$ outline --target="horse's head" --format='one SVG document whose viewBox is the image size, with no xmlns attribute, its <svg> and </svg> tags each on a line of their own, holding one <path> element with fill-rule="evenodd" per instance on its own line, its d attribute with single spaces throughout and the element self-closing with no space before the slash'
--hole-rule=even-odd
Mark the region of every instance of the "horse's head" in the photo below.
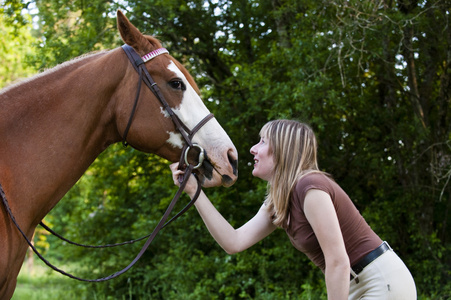
<svg viewBox="0 0 451 300">
<path fill-rule="evenodd" d="M 143 84 L 131 125 L 126 138 L 128 143 L 139 150 L 156 154 L 173 162 L 179 161 L 183 148 L 186 143 L 167 111 L 150 89 Z M 162 95 L 178 118 L 190 131 L 210 113 L 202 101 L 196 84 L 186 69 L 175 59 L 168 54 L 162 54 L 145 63 L 145 68 L 157 85 Z M 237 179 L 237 164 L 238 156 L 237 151 L 231 140 L 214 117 L 204 124 L 195 134 L 192 139 L 193 143 L 197 144 L 205 150 L 206 157 L 202 164 L 196 171 L 200 176 L 203 186 L 208 187 L 221 185 L 228 186 L 232 185 Z M 138 75 L 130 61 L 119 93 L 116 109 L 116 119 L 118 130 L 120 134 L 125 132 L 131 115 L 138 82 Z M 143 35 L 119 10 L 117 16 L 117 24 L 123 41 L 134 49 L 137 54 L 141 57 L 161 47 L 160 41 L 152 37 Z M 192 147 L 188 154 L 188 161 L 193 164 L 198 164 L 199 147 Z M 124 52 L 123 58 L 129 62 Z"/>
</svg>

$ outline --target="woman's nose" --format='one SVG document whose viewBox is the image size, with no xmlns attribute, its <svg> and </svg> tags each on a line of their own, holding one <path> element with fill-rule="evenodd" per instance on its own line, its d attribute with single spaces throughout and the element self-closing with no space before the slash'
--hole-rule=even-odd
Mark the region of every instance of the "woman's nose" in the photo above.
<svg viewBox="0 0 451 300">
<path fill-rule="evenodd" d="M 256 146 L 258 145 L 255 145 L 250 148 L 250 153 L 254 155 L 256 154 Z"/>
</svg>

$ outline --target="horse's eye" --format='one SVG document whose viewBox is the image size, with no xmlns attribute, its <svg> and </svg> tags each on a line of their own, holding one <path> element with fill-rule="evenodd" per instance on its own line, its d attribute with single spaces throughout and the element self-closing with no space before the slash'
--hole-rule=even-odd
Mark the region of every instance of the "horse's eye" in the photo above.
<svg viewBox="0 0 451 300">
<path fill-rule="evenodd" d="M 182 91 L 186 90 L 186 87 L 182 80 L 174 80 L 169 82 L 169 85 L 174 89 L 182 90 Z"/>
</svg>

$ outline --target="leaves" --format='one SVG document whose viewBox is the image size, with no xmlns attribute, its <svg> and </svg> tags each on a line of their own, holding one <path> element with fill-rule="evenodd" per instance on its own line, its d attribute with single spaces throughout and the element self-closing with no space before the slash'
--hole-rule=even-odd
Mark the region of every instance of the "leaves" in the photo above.
<svg viewBox="0 0 451 300">
<path fill-rule="evenodd" d="M 6 12 L 0 12 L 0 34 L 3 39 L 3 41 L 0 46 L 0 87 L 4 87 L 8 84 L 30 76 L 35 72 L 27 63 L 27 58 L 33 56 L 34 52 L 31 48 L 34 39 L 31 34 L 31 26 L 29 23 L 19 24 L 21 22 L 25 22 L 29 19 L 25 16 L 20 15 L 21 17 L 17 23 L 11 22 Z"/>
</svg>

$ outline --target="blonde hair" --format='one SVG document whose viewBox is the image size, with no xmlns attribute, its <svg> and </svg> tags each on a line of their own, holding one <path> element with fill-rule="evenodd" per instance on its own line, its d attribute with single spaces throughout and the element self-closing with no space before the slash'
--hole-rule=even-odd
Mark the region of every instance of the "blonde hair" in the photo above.
<svg viewBox="0 0 451 300">
<path fill-rule="evenodd" d="M 317 160 L 317 143 L 315 135 L 312 129 L 306 124 L 291 120 L 273 120 L 264 125 L 260 132 L 260 136 L 264 138 L 269 144 L 269 150 L 274 159 L 274 171 L 271 181 L 268 182 L 268 188 L 265 203 L 267 208 L 273 215 L 273 223 L 277 226 L 286 228 L 288 216 L 290 195 L 292 190 L 300 178 L 308 173 L 315 172 L 321 172 L 318 167 Z"/>
</svg>

